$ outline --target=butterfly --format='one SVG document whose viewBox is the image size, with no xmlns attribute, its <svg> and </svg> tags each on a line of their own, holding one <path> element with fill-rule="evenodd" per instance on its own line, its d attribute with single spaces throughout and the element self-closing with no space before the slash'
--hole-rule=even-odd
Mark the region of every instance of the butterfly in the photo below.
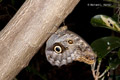
<svg viewBox="0 0 120 80">
<path fill-rule="evenodd" d="M 93 51 L 91 47 L 89 46 L 87 42 L 78 35 L 73 32 L 68 30 L 67 27 L 68 26 L 64 26 L 62 27 L 55 32 L 55 33 L 51 35 L 49 39 L 48 39 L 46 43 L 46 47 L 45 51 L 46 57 L 48 61 L 49 62 L 53 65 L 56 66 L 61 67 L 59 66 L 66 65 L 73 62 L 73 61 L 77 61 L 82 62 L 89 64 L 93 64 L 96 60 L 96 55 Z"/>
</svg>

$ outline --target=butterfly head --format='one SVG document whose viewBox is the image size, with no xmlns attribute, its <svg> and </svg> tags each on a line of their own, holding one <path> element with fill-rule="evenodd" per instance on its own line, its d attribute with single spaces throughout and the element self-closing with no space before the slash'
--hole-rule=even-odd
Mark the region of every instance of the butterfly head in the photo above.
<svg viewBox="0 0 120 80">
<path fill-rule="evenodd" d="M 84 45 L 84 46 L 80 48 L 79 46 L 80 52 L 79 54 L 81 55 L 77 58 L 77 61 L 83 62 L 91 65 L 95 63 L 96 61 L 96 59 L 97 55 L 93 52 L 92 48 L 88 45 Z M 86 44 L 85 42 L 84 44 Z"/>
</svg>

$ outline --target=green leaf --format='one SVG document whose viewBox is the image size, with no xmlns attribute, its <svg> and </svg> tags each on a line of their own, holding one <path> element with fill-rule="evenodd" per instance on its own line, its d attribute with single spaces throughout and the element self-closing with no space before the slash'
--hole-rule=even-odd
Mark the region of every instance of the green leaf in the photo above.
<svg viewBox="0 0 120 80">
<path fill-rule="evenodd" d="M 114 70 L 118 67 L 120 63 L 120 59 L 118 58 L 113 59 L 111 56 L 109 63 L 110 69 Z"/>
<path fill-rule="evenodd" d="M 101 59 L 105 57 L 108 53 L 117 48 L 120 47 L 120 38 L 118 37 L 105 37 L 98 39 L 94 41 L 91 45 L 91 46 L 96 54 L 97 54 L 98 58 L 102 58 Z"/>
<path fill-rule="evenodd" d="M 101 15 L 97 15 L 93 17 L 92 16 L 91 23 L 92 25 L 96 27 L 101 26 L 103 27 L 106 26 L 105 22 L 102 20 Z"/>
<path fill-rule="evenodd" d="M 1 3 L 3 0 L 0 0 Z"/>
<path fill-rule="evenodd" d="M 120 60 L 120 48 L 118 51 L 118 56 Z"/>
<path fill-rule="evenodd" d="M 91 20 L 91 24 L 96 27 L 101 27 L 110 29 L 117 32 L 120 32 L 120 27 L 118 23 L 110 17 L 105 15 L 98 15 L 94 16 Z"/>
<path fill-rule="evenodd" d="M 119 5 L 120 1 L 114 0 L 103 0 L 105 1 L 114 3 L 118 3 Z"/>
<path fill-rule="evenodd" d="M 112 17 L 116 22 L 118 19 L 118 14 L 114 13 Z"/>
<path fill-rule="evenodd" d="M 11 0 L 12 5 L 15 5 L 15 0 Z"/>
</svg>

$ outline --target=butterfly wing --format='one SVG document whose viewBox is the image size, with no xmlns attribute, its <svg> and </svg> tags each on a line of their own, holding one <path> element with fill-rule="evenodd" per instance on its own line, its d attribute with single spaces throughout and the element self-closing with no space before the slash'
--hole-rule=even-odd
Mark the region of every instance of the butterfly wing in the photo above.
<svg viewBox="0 0 120 80">
<path fill-rule="evenodd" d="M 61 67 L 59 66 L 65 65 L 72 62 L 73 61 L 77 61 L 84 62 L 88 64 L 93 64 L 96 57 L 96 56 L 89 45 L 79 36 L 76 34 L 68 30 L 63 30 L 59 29 L 58 31 L 49 38 L 46 44 L 46 49 L 45 51 L 47 59 L 52 65 L 55 65 Z"/>
</svg>

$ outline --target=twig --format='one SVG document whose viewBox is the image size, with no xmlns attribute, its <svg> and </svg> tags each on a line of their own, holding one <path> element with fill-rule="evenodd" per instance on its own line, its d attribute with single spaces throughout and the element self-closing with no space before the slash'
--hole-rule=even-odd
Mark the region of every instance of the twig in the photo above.
<svg viewBox="0 0 120 80">
<path fill-rule="evenodd" d="M 92 65 L 91 66 L 92 73 L 95 80 L 98 80 L 99 78 L 99 73 L 101 72 L 99 72 L 101 64 L 101 61 L 99 61 L 97 68 L 97 70 L 95 70 L 96 62 Z"/>
<path fill-rule="evenodd" d="M 101 61 L 99 61 L 96 72 L 95 80 L 98 80 L 99 76 L 99 72 L 100 74 L 99 70 L 101 65 Z"/>
<path fill-rule="evenodd" d="M 96 62 L 92 65 L 91 64 L 91 69 L 94 79 L 96 77 L 95 72 L 95 68 Z"/>
<path fill-rule="evenodd" d="M 109 69 L 107 68 L 99 77 L 99 78 L 103 77 L 106 73 L 106 71 L 107 73 Z"/>
<path fill-rule="evenodd" d="M 106 78 L 104 77 L 100 80 L 104 80 Z"/>
<path fill-rule="evenodd" d="M 99 72 L 101 64 L 101 62 L 100 60 L 97 67 L 96 76 L 99 76 Z"/>
</svg>

